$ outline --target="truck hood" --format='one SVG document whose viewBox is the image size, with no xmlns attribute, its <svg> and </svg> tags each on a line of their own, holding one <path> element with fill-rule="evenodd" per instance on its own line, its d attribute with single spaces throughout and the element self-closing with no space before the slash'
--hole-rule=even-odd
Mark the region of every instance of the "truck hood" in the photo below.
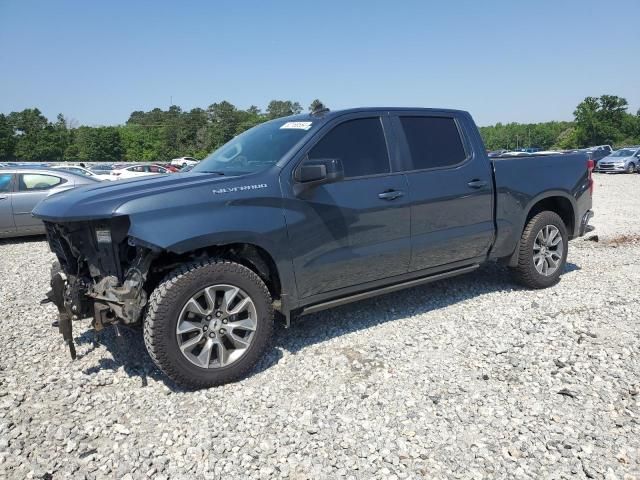
<svg viewBox="0 0 640 480">
<path fill-rule="evenodd" d="M 154 175 L 126 180 L 106 181 L 76 188 L 49 196 L 40 202 L 31 213 L 42 220 L 62 222 L 79 221 L 108 218 L 118 214 L 118 209 L 127 203 L 149 197 L 150 201 L 156 202 L 155 197 L 174 197 L 178 195 L 184 195 L 184 190 L 198 189 L 209 186 L 227 183 L 238 177 L 227 177 L 209 173 L 191 173 L 187 174 Z"/>
</svg>

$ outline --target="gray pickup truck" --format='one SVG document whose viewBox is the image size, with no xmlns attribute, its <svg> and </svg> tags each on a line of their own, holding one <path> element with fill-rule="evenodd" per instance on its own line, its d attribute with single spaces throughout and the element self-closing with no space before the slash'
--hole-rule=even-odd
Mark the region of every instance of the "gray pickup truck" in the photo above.
<svg viewBox="0 0 640 480">
<path fill-rule="evenodd" d="M 554 286 L 563 271 L 570 239 L 583 235 L 591 218 L 593 162 L 582 153 L 520 158 L 489 158 L 471 115 L 462 111 L 433 109 L 365 108 L 332 112 L 324 111 L 268 121 L 241 134 L 210 155 L 189 173 L 98 184 L 49 197 L 37 206 L 33 214 L 45 222 L 49 243 L 61 266 L 53 272 L 48 298 L 59 307 L 61 333 L 74 354 L 71 320 L 92 317 L 95 330 L 110 326 L 142 324 L 146 347 L 154 363 L 176 382 L 189 387 L 209 387 L 245 376 L 264 352 L 272 333 L 275 311 L 285 320 L 360 299 L 473 271 L 486 261 L 500 261 L 512 268 L 516 280 L 532 289 Z"/>
</svg>

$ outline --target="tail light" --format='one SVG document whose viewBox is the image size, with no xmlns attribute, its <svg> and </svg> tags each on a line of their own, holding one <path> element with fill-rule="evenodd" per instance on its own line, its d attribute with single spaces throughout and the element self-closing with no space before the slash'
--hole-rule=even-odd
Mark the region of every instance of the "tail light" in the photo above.
<svg viewBox="0 0 640 480">
<path fill-rule="evenodd" d="M 594 187 L 594 182 L 592 177 L 592 173 L 595 166 L 595 163 L 593 159 L 588 159 L 587 162 L 588 175 L 589 189 L 591 195 L 593 195 Z"/>
</svg>

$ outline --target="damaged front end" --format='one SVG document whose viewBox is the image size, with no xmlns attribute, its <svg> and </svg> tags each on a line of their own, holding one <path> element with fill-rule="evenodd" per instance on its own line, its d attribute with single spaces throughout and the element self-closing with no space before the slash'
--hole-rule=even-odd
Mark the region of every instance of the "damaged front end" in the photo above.
<svg viewBox="0 0 640 480">
<path fill-rule="evenodd" d="M 135 239 L 128 237 L 129 221 L 127 217 L 117 217 L 109 220 L 57 223 L 45 222 L 49 244 L 59 261 L 59 268 L 52 268 L 51 287 L 44 302 L 51 301 L 57 306 L 59 313 L 59 330 L 70 349 L 71 357 L 76 358 L 72 334 L 72 321 L 92 317 L 94 328 L 99 331 L 108 325 L 135 324 L 140 321 L 142 312 L 147 302 L 147 294 L 144 288 L 151 264 L 157 253 L 148 245 L 138 245 Z"/>
</svg>

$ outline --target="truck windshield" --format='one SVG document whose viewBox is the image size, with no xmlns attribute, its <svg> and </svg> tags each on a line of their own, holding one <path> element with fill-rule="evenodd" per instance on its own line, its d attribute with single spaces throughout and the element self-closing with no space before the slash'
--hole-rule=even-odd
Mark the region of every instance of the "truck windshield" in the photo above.
<svg viewBox="0 0 640 480">
<path fill-rule="evenodd" d="M 280 119 L 267 122 L 252 128 L 237 136 L 202 160 L 192 171 L 197 172 L 213 172 L 225 175 L 238 175 L 256 172 L 272 166 L 277 162 L 300 140 L 312 130 L 316 122 L 308 121 L 290 121 L 286 119 Z"/>
</svg>

